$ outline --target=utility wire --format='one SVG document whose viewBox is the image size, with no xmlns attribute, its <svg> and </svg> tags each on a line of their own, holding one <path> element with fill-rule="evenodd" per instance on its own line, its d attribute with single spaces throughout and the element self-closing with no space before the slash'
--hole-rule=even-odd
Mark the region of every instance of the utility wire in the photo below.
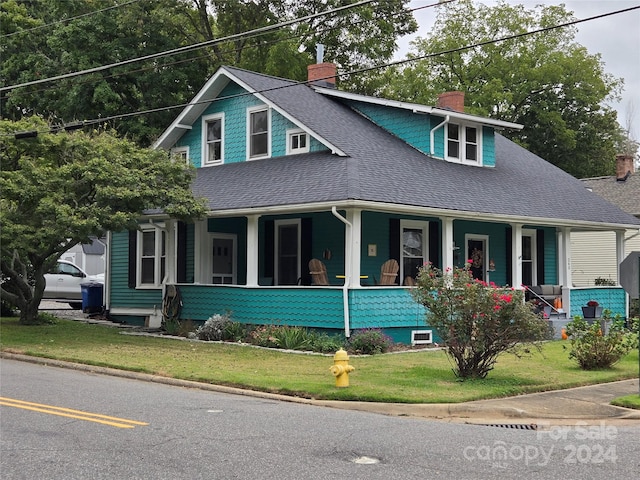
<svg viewBox="0 0 640 480">
<path fill-rule="evenodd" d="M 274 30 L 286 26 L 346 10 L 378 1 L 376 0 L 361 0 L 361 1 L 326 11 L 290 20 L 244 32 L 217 39 L 211 40 L 166 51 L 126 60 L 110 64 L 42 79 L 22 83 L 5 87 L 0 87 L 0 92 L 27 86 L 94 73 L 116 67 L 138 62 L 190 51 L 249 36 Z"/>
<path fill-rule="evenodd" d="M 90 83 L 110 78 L 113 78 L 124 75 L 129 75 L 154 69 L 158 66 L 153 65 L 131 70 L 102 76 L 98 79 L 92 78 L 75 84 Z M 175 61 L 163 64 L 163 68 L 207 58 L 209 54 L 205 54 L 189 58 Z M 412 12 L 442 5 L 458 1 L 459 0 L 441 0 L 441 1 L 418 7 L 413 8 L 407 11 Z M 298 35 L 293 35 L 286 37 L 262 43 L 261 46 L 272 45 L 282 42 L 298 38 Z M 313 33 L 319 34 L 341 28 L 339 25 L 317 30 Z M 34 89 L 30 90 L 30 94 L 51 90 L 50 86 L 45 88 Z M 248 47 L 239 47 L 231 51 L 238 52 L 245 48 L 253 48 L 257 46 L 250 46 Z M 355 25 L 366 22 L 368 20 L 359 20 L 350 24 Z M 0 100 L 8 99 L 8 95 L 0 95 Z M 253 35 L 246 38 L 252 38 L 263 35 L 264 33 Z M 398 12 L 395 16 L 400 15 L 405 12 Z"/>
<path fill-rule="evenodd" d="M 27 29 L 21 30 L 14 32 L 8 34 L 0 35 L 0 38 L 4 38 L 12 36 L 31 32 L 45 28 L 63 23 L 66 23 L 77 19 L 111 10 L 117 8 L 129 5 L 137 2 L 141 0 L 130 0 L 130 1 L 102 9 L 89 12 L 77 16 L 71 17 L 46 24 L 41 25 Z"/>
<path fill-rule="evenodd" d="M 438 56 L 464 51 L 483 46 L 529 36 L 590 21 L 639 9 L 640 5 L 628 8 L 568 22 L 531 31 L 512 35 L 496 39 L 480 42 L 470 45 L 396 61 L 371 67 L 358 69 L 336 75 L 337 77 L 350 76 L 370 71 L 404 64 Z M 143 115 L 203 104 L 209 104 L 218 101 L 272 91 L 308 84 L 308 81 L 297 82 L 291 80 L 291 84 L 252 92 L 248 92 L 195 102 L 179 104 L 123 114 L 114 115 L 97 119 L 87 120 L 64 126 L 38 132 L 19 132 L 0 134 L 0 136 L 11 136 L 26 133 L 31 134 L 26 136 L 35 136 L 39 133 L 46 133 L 68 129 L 74 129 L 139 115 Z M 324 80 L 334 77 L 330 76 L 316 80 Z"/>
</svg>

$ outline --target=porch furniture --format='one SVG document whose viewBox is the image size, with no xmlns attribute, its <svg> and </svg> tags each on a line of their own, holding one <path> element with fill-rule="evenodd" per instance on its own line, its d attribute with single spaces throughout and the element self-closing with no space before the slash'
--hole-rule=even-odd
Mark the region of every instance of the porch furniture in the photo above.
<svg viewBox="0 0 640 480">
<path fill-rule="evenodd" d="M 415 286 L 416 284 L 416 282 L 414 278 L 410 276 L 406 276 L 404 279 L 403 284 L 405 286 Z"/>
<path fill-rule="evenodd" d="M 558 285 L 537 285 L 529 287 L 529 290 L 534 293 L 537 298 L 541 299 L 553 306 L 556 299 L 561 297 L 562 293 L 562 286 Z"/>
<path fill-rule="evenodd" d="M 329 285 L 326 267 L 323 262 L 317 259 L 312 259 L 309 263 L 309 268 L 312 279 L 311 285 Z"/>
<path fill-rule="evenodd" d="M 390 259 L 383 263 L 381 270 L 381 274 L 380 281 L 379 285 L 395 285 L 397 276 L 398 276 L 399 266 L 398 262 L 394 259 Z"/>
</svg>

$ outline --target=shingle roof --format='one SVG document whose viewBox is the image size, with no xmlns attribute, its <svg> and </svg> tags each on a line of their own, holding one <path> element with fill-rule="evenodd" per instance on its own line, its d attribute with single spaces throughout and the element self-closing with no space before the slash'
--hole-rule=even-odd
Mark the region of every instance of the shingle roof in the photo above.
<svg viewBox="0 0 640 480">
<path fill-rule="evenodd" d="M 496 167 L 481 168 L 446 162 L 425 155 L 371 122 L 335 99 L 317 93 L 310 87 L 286 80 L 233 68 L 225 67 L 230 73 L 259 93 L 271 103 L 345 152 L 347 157 L 339 156 L 326 152 L 304 154 L 198 169 L 193 192 L 208 199 L 211 210 L 239 209 L 356 200 L 500 215 L 524 216 L 537 218 L 615 224 L 640 224 L 638 220 L 586 189 L 582 182 L 502 136 L 496 133 Z"/>
<path fill-rule="evenodd" d="M 617 181 L 615 176 L 598 177 L 582 179 L 583 183 L 593 190 L 593 192 L 610 202 L 616 205 L 628 213 L 640 218 L 640 174 L 636 173 L 630 176 L 624 181 Z"/>
</svg>

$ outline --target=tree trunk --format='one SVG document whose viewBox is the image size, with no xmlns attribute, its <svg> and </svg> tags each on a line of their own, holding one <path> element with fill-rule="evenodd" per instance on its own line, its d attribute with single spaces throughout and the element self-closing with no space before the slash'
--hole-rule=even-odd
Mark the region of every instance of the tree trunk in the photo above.
<svg viewBox="0 0 640 480">
<path fill-rule="evenodd" d="M 23 305 L 19 306 L 20 310 L 20 323 L 26 325 L 33 325 L 38 324 L 38 312 L 39 308 L 40 300 L 33 299 L 27 302 Z"/>
</svg>

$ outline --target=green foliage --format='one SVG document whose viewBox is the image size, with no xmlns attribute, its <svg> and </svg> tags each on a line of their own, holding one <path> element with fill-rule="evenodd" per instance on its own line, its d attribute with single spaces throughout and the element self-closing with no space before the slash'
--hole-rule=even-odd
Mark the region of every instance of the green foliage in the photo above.
<svg viewBox="0 0 640 480">
<path fill-rule="evenodd" d="M 597 277 L 594 281 L 594 285 L 599 286 L 615 286 L 616 284 L 615 280 L 609 278 L 601 277 Z"/>
<path fill-rule="evenodd" d="M 414 298 L 427 308 L 426 319 L 428 325 L 436 329 L 446 346 L 447 353 L 455 363 L 454 374 L 462 379 L 471 378 L 485 378 L 493 368 L 498 356 L 505 351 L 519 354 L 527 343 L 543 340 L 548 336 L 548 322 L 544 321 L 539 314 L 534 313 L 534 305 L 524 302 L 523 292 L 512 289 L 502 288 L 474 279 L 470 270 L 470 263 L 466 263 L 464 268 L 457 268 L 443 272 L 429 264 L 425 265 L 420 271 L 417 282 L 417 288 L 413 292 Z"/>
<path fill-rule="evenodd" d="M 619 315 L 612 319 L 610 310 L 605 310 L 601 319 L 597 319 L 589 324 L 584 318 L 577 316 L 567 324 L 566 331 L 571 343 L 571 350 L 568 358 L 575 360 L 583 370 L 608 369 L 618 362 L 634 348 L 637 348 L 638 340 L 637 331 L 629 331 L 624 326 L 624 322 Z"/>
<path fill-rule="evenodd" d="M 373 328 L 355 330 L 350 336 L 347 345 L 348 351 L 357 354 L 363 354 L 370 355 L 383 353 L 389 350 L 393 344 L 393 341 L 379 329 Z"/>
<path fill-rule="evenodd" d="M 25 115 L 40 115 L 59 123 L 102 118 L 151 110 L 145 115 L 130 115 L 110 122 L 110 126 L 142 146 L 148 146 L 174 119 L 178 110 L 169 107 L 187 103 L 216 69 L 225 64 L 298 80 L 306 80 L 306 66 L 314 62 L 316 43 L 325 44 L 327 61 L 334 61 L 345 71 L 356 70 L 392 58 L 398 37 L 416 31 L 417 25 L 408 7 L 409 0 L 387 0 L 252 35 L 241 37 L 237 34 L 343 6 L 343 0 L 201 0 L 195 1 L 159 0 L 134 2 L 98 13 L 95 0 L 54 0 L 27 2 L 2 1 L 0 20 L 3 42 L 0 48 L 0 77 L 7 86 L 112 64 L 120 60 L 134 59 L 199 43 L 216 41 L 206 48 L 152 59 L 85 75 L 3 92 L 0 108 L 4 117 L 16 120 Z M 350 83 L 363 83 L 367 78 L 344 79 Z M 116 4 L 115 0 L 99 1 L 101 7 Z M 92 12 L 71 22 L 59 22 L 65 18 L 76 17 Z M 221 42 L 226 36 L 234 39 Z"/>
<path fill-rule="evenodd" d="M 531 9 L 502 1 L 490 7 L 474 0 L 460 0 L 439 6 L 434 28 L 415 41 L 410 56 L 427 56 L 425 58 L 386 72 L 380 94 L 401 100 L 434 105 L 439 93 L 454 90 L 464 91 L 467 112 L 525 125 L 521 131 L 507 131 L 503 134 L 576 177 L 614 175 L 616 147 L 623 141 L 624 133 L 617 121 L 616 112 L 605 103 L 619 94 L 623 82 L 605 72 L 600 56 L 592 54 L 575 42 L 576 26 L 553 29 L 531 35 L 495 42 L 500 39 L 569 22 L 575 18 L 563 5 L 539 5 Z M 479 47 L 463 48 L 485 42 Z"/>
<path fill-rule="evenodd" d="M 232 322 L 229 314 L 215 314 L 206 320 L 204 324 L 196 329 L 195 332 L 196 338 L 207 341 L 223 341 L 229 339 L 228 331 L 230 330 L 230 325 Z"/>
<path fill-rule="evenodd" d="M 180 162 L 172 162 L 165 152 L 137 147 L 133 142 L 120 138 L 112 131 L 73 132 L 49 133 L 50 126 L 40 118 L 34 117 L 16 122 L 0 120 L 0 191 L 0 259 L 3 278 L 1 297 L 19 307 L 21 320 L 27 323 L 34 320 L 45 285 L 44 274 L 51 268 L 62 253 L 78 243 L 87 242 L 91 236 L 101 236 L 107 231 L 117 231 L 136 227 L 138 218 L 148 209 L 164 209 L 169 215 L 186 220 L 202 216 L 205 210 L 203 202 L 194 198 L 190 189 L 194 169 Z M 14 139 L 15 131 L 39 131 L 36 138 Z"/>
</svg>

